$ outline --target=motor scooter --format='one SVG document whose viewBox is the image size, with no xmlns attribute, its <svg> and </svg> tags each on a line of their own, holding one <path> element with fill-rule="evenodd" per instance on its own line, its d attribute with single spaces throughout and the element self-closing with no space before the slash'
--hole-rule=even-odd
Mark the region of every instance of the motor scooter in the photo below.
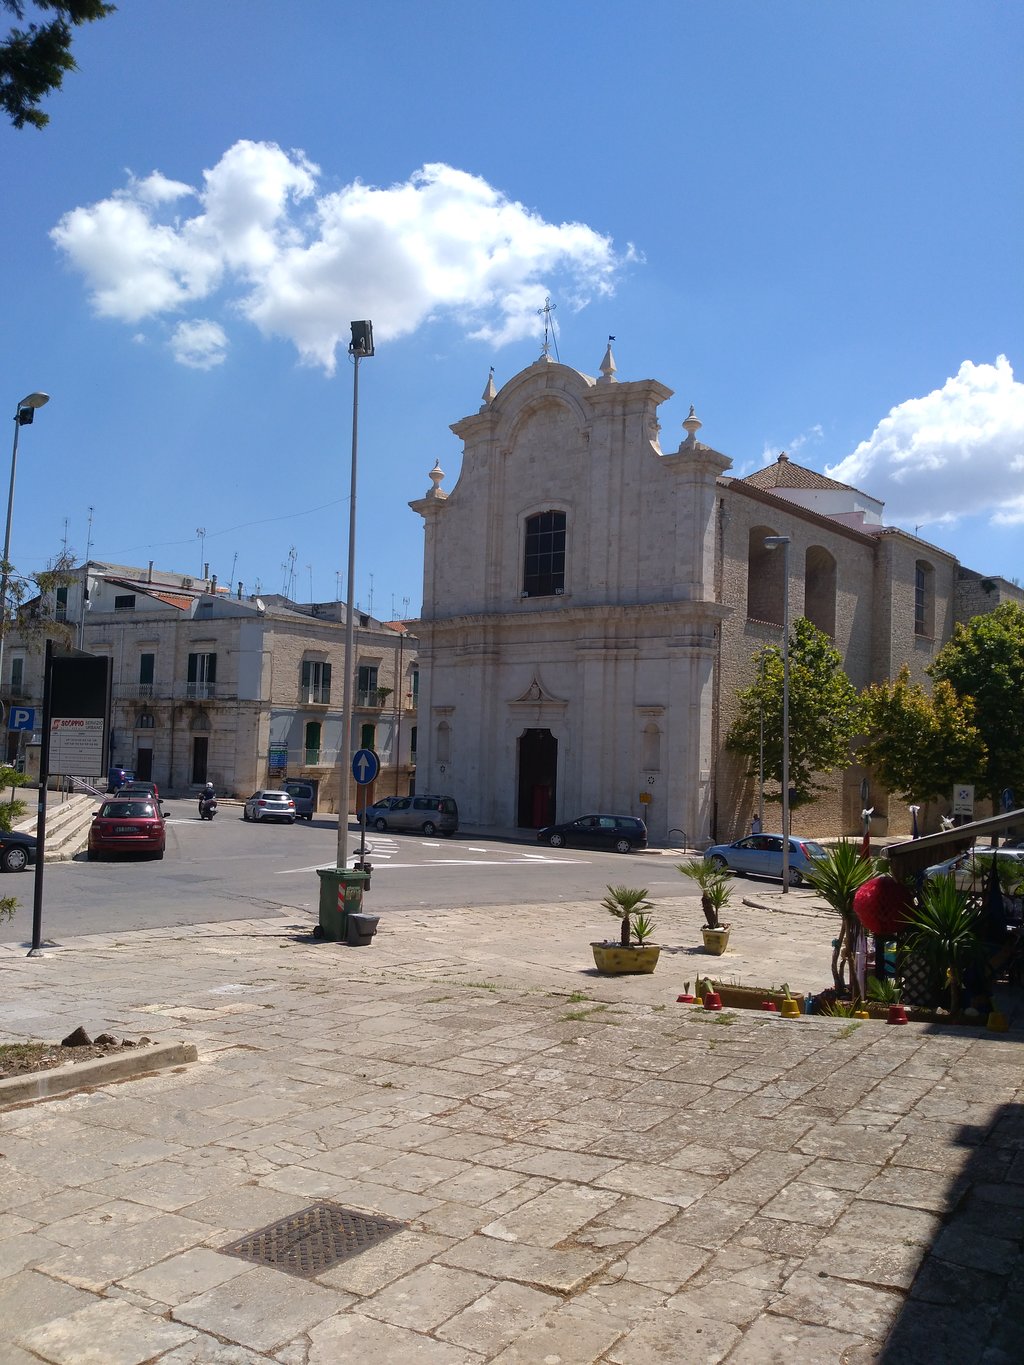
<svg viewBox="0 0 1024 1365">
<path fill-rule="evenodd" d="M 202 820 L 212 820 L 217 811 L 217 798 L 214 796 L 209 796 L 201 795 L 199 799 L 199 815 Z"/>
</svg>

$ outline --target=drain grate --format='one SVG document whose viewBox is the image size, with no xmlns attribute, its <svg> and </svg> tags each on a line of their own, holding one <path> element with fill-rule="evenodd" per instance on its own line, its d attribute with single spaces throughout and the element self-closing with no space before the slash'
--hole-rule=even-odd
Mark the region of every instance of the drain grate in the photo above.
<svg viewBox="0 0 1024 1365">
<path fill-rule="evenodd" d="M 314 1277 L 345 1259 L 359 1254 L 405 1228 L 406 1224 L 326 1202 L 320 1202 L 243 1237 L 221 1249 L 224 1253 L 303 1277 Z"/>
</svg>

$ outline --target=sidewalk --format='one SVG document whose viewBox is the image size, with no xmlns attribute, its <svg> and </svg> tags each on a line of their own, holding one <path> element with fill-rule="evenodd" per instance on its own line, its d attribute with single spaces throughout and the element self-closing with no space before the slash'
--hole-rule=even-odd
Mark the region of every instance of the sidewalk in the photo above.
<svg viewBox="0 0 1024 1365">
<path fill-rule="evenodd" d="M 0 1357 L 6 1365 L 35 1361 L 113 1365 L 335 1365 L 339 1362 L 662 1365 L 671 1362 L 993 1365 L 1017 1360 L 1024 1299 L 1024 1119 L 1019 1030 L 1002 1035 L 813 1018 L 790 1022 L 741 1011 L 712 1015 L 675 1003 L 683 982 L 716 963 L 724 976 L 755 982 L 784 969 L 794 989 L 827 981 L 833 921 L 809 892 L 756 892 L 732 909 L 734 952 L 715 960 L 696 950 L 700 913 L 692 899 L 660 911 L 657 937 L 668 946 L 653 977 L 596 978 L 588 945 L 608 927 L 591 903 L 387 915 L 370 950 L 313 942 L 310 922 L 288 918 L 75 939 L 39 960 L 1 949 L 0 1041 L 61 1037 L 74 1027 L 197 1044 L 200 1060 L 187 1068 L 0 1113 Z M 402 1224 L 386 1241 L 302 1278 L 224 1253 L 225 1246 L 324 1200 Z"/>
</svg>

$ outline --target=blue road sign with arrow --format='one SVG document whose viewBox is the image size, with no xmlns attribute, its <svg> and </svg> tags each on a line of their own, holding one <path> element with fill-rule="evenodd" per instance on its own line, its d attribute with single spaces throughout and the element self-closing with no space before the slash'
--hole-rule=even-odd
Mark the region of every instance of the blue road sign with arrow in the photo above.
<svg viewBox="0 0 1024 1365">
<path fill-rule="evenodd" d="M 380 768 L 380 762 L 378 756 L 372 749 L 360 748 L 354 755 L 352 761 L 352 772 L 357 784 L 363 786 L 370 784 L 377 778 Z"/>
</svg>

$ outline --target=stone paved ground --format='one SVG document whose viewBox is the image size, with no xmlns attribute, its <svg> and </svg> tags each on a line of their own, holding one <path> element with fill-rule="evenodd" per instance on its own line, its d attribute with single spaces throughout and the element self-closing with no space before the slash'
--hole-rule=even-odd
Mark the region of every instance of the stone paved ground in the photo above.
<svg viewBox="0 0 1024 1365">
<path fill-rule="evenodd" d="M 729 1013 L 714 1016 L 675 1003 L 680 986 L 712 960 L 684 949 L 666 954 L 652 978 L 596 979 L 588 963 L 588 938 L 606 932 L 592 906 L 558 905 L 387 917 L 371 950 L 313 943 L 306 923 L 263 921 L 75 940 L 41 960 L 0 952 L 0 1040 L 61 1036 L 74 1026 L 196 1042 L 201 1061 L 178 1071 L 4 1112 L 0 1128 L 0 1361 L 114 1365 L 335 1365 L 339 1362 L 662 1365 L 671 1362 L 929 1365 L 1019 1362 L 1024 1307 L 1024 1118 L 1020 1034 Z M 227 1243 L 323 1198 L 402 1221 L 404 1231 L 308 1281 L 224 1255 Z M 794 988 L 826 982 L 830 921 L 810 897 L 774 897 L 733 914 L 735 952 L 721 962 L 723 974 L 762 984 L 789 977 Z M 669 942 L 697 938 L 692 900 L 661 911 Z"/>
</svg>

